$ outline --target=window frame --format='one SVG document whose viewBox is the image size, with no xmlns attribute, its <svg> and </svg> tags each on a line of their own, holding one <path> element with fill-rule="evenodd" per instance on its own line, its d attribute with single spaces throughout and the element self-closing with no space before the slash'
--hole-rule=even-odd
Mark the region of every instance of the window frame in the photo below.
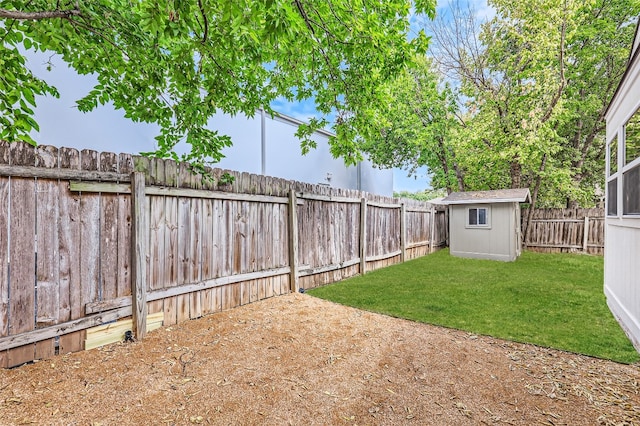
<svg viewBox="0 0 640 426">
<path fill-rule="evenodd" d="M 618 165 L 617 170 L 613 175 L 608 177 L 607 183 L 613 180 L 614 176 L 618 178 L 617 185 L 617 213 L 615 216 L 607 215 L 609 217 L 636 218 L 640 218 L 640 212 L 636 213 L 625 213 L 625 194 L 624 190 L 625 184 L 625 174 L 640 166 L 640 151 L 638 157 L 632 160 L 627 163 L 627 157 L 626 131 L 628 123 L 637 115 L 640 119 L 640 104 L 635 107 L 633 113 L 628 116 L 621 128 L 616 134 L 618 138 L 617 142 L 618 144 Z M 640 127 L 640 120 L 638 124 Z"/>
<path fill-rule="evenodd" d="M 486 205 L 479 206 L 475 205 L 465 207 L 465 227 L 469 229 L 491 229 L 491 210 L 490 206 Z M 469 219 L 471 210 L 476 210 L 476 220 L 479 221 L 480 217 L 480 210 L 485 210 L 485 223 L 481 224 L 471 224 Z"/>
<path fill-rule="evenodd" d="M 605 200 L 606 200 L 605 211 L 607 217 L 619 217 L 621 212 L 620 205 L 620 190 L 621 176 L 620 157 L 621 145 L 624 146 L 621 142 L 620 132 L 618 130 L 613 137 L 607 142 L 606 159 L 606 180 L 605 189 L 606 193 Z M 613 144 L 615 144 L 616 158 L 615 171 L 612 172 L 611 155 L 612 151 L 611 150 Z M 615 181 L 615 193 L 612 197 L 610 193 L 610 183 Z M 610 201 L 614 201 L 615 206 L 610 205 Z M 610 213 L 611 209 L 610 207 L 615 207 L 614 211 Z"/>
</svg>

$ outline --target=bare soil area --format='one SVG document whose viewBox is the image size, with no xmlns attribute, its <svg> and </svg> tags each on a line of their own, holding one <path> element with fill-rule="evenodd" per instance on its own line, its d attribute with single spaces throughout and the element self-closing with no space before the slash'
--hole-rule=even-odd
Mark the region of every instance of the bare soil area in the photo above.
<svg viewBox="0 0 640 426">
<path fill-rule="evenodd" d="M 407 321 L 345 307 L 301 294 L 277 297 L 152 332 L 143 342 L 115 344 L 0 372 L 0 424 L 77 425 L 182 425 L 199 424 L 232 425 L 474 425 L 478 424 L 499 425 L 623 425 L 640 424 L 640 368 L 539 347 L 515 343 Z"/>
</svg>

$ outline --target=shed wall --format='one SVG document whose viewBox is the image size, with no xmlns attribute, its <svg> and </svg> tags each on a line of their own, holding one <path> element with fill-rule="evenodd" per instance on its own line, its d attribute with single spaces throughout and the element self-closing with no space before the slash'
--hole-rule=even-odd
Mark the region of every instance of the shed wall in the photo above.
<svg viewBox="0 0 640 426">
<path fill-rule="evenodd" d="M 512 261 L 516 259 L 516 227 L 515 223 L 517 203 L 498 203 L 494 204 L 480 204 L 454 205 L 450 206 L 450 253 L 455 256 L 471 258 L 488 259 L 506 261 Z M 490 210 L 489 214 L 490 226 L 486 228 L 467 228 L 467 208 L 482 208 L 487 206 Z"/>
</svg>

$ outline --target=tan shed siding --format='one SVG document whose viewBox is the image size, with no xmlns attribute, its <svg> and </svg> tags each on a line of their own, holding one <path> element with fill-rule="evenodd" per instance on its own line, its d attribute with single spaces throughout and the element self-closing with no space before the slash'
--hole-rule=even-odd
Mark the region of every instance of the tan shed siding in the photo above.
<svg viewBox="0 0 640 426">
<path fill-rule="evenodd" d="M 452 205 L 450 220 L 450 252 L 454 255 L 464 257 L 504 260 L 514 260 L 516 256 L 515 227 L 515 219 L 514 210 L 516 203 L 501 203 L 497 204 L 482 204 Z M 490 228 L 467 228 L 467 208 L 489 208 Z"/>
</svg>

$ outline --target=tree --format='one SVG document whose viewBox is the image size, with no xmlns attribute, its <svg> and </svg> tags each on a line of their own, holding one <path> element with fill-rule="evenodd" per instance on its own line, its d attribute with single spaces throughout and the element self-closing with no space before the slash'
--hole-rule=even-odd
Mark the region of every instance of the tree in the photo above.
<svg viewBox="0 0 640 426">
<path fill-rule="evenodd" d="M 446 192 L 442 190 L 430 189 L 425 189 L 425 190 L 413 192 L 407 191 L 394 192 L 393 195 L 396 198 L 401 198 L 412 199 L 420 201 L 429 201 L 433 200 L 437 198 L 441 198 L 446 196 Z"/>
<path fill-rule="evenodd" d="M 460 109 L 464 112 L 464 143 L 457 154 L 458 161 L 465 173 L 465 183 L 472 189 L 485 189 L 525 186 L 532 188 L 532 200 L 547 206 L 591 204 L 597 187 L 602 185 L 604 162 L 604 112 L 624 70 L 640 6 L 637 2 L 629 0 L 591 0 L 582 2 L 542 0 L 519 2 L 508 0 L 494 0 L 489 2 L 496 10 L 496 17 L 481 25 L 475 22 L 473 13 L 454 4 L 448 20 L 438 19 L 433 25 L 433 57 L 440 70 L 459 86 L 465 103 Z"/>
<path fill-rule="evenodd" d="M 173 147 L 182 139 L 191 145 L 191 153 L 183 159 L 198 162 L 221 159 L 221 149 L 231 144 L 229 138 L 207 128 L 208 119 L 216 112 L 254 114 L 260 107 L 271 113 L 270 102 L 279 97 L 298 101 L 313 98 L 321 117 L 298 129 L 304 151 L 314 145 L 310 135 L 315 129 L 326 126 L 335 114 L 335 137 L 330 141 L 334 155 L 343 155 L 350 164 L 359 158 L 358 144 L 370 124 L 362 119 L 361 113 L 381 101 L 381 87 L 410 61 L 414 52 L 425 51 L 427 40 L 423 33 L 409 41 L 407 37 L 412 6 L 409 0 L 363 1 L 356 6 L 345 0 L 249 0 L 227 1 L 205 0 L 91 0 L 82 2 L 38 0 L 20 1 L 0 0 L 0 118 L 0 139 L 32 141 L 28 132 L 39 127 L 32 117 L 37 95 L 57 95 L 56 89 L 33 75 L 26 66 L 23 52 L 30 49 L 55 52 L 80 74 L 96 74 L 98 83 L 76 106 L 85 112 L 110 102 L 132 120 L 159 124 L 157 156 L 174 156 Z M 413 11 L 432 16 L 436 6 L 434 0 L 414 0 Z"/>
<path fill-rule="evenodd" d="M 416 63 L 408 67 L 386 86 L 385 91 L 388 100 L 381 104 L 382 108 L 373 112 L 370 122 L 377 123 L 379 127 L 370 135 L 362 146 L 373 163 L 385 167 L 398 167 L 408 170 L 411 175 L 418 167 L 427 166 L 432 174 L 432 185 L 437 188 L 444 188 L 450 193 L 454 189 L 465 190 L 463 173 L 457 162 L 456 156 L 452 142 L 452 135 L 458 124 L 455 114 L 456 110 L 456 99 L 451 89 L 444 84 L 428 58 L 423 56 L 416 59 Z"/>
<path fill-rule="evenodd" d="M 594 198 L 593 189 L 604 185 L 605 131 L 604 114 L 626 67 L 630 48 L 640 7 L 637 2 L 627 1 L 597 1 L 579 8 L 576 15 L 578 25 L 568 45 L 569 66 L 567 68 L 567 77 L 568 83 L 564 93 L 564 112 L 559 122 L 557 131 L 562 141 L 562 150 L 558 153 L 564 164 L 568 164 L 573 185 L 571 191 L 564 195 L 568 208 L 591 202 Z"/>
</svg>

